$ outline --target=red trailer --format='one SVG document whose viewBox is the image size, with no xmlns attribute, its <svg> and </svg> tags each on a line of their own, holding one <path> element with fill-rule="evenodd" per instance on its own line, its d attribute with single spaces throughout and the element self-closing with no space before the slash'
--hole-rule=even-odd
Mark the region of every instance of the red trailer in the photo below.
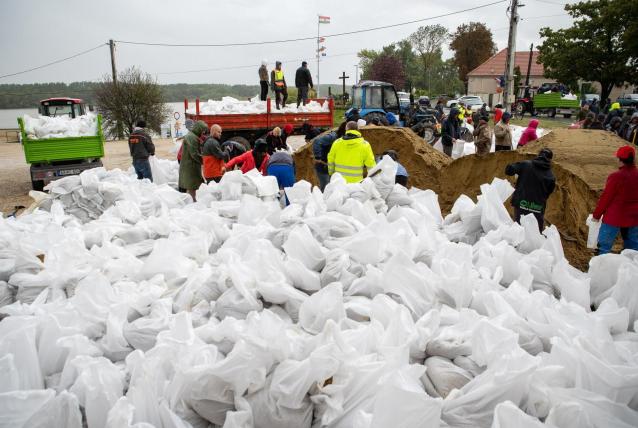
<svg viewBox="0 0 638 428">
<path fill-rule="evenodd" d="M 319 103 L 329 102 L 329 112 L 314 112 L 284 113 L 272 112 L 271 98 L 267 98 L 267 113 L 257 114 L 223 114 L 209 115 L 200 113 L 200 99 L 195 100 L 195 114 L 188 113 L 189 103 L 187 99 L 184 100 L 185 118 L 195 121 L 200 120 L 206 122 L 209 127 L 216 123 L 223 128 L 222 140 L 232 139 L 237 141 L 239 137 L 245 138 L 248 142 L 253 142 L 276 126 L 282 128 L 287 124 L 291 124 L 298 131 L 305 122 L 320 128 L 333 128 L 334 99 L 313 99 Z"/>
</svg>

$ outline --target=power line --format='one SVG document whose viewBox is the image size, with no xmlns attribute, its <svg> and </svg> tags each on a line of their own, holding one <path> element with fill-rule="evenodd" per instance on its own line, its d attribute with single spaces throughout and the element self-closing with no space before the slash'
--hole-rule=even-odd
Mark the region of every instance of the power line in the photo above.
<svg viewBox="0 0 638 428">
<path fill-rule="evenodd" d="M 286 43 L 312 40 L 316 40 L 316 36 L 298 38 L 255 42 L 230 43 L 216 44 L 180 44 L 162 43 L 142 42 L 115 40 L 119 43 L 150 46 L 173 47 L 229 47 L 259 45 Z M 325 38 L 342 36 L 374 31 L 402 26 L 437 19 L 476 10 L 506 2 L 508 0 L 500 0 L 489 3 L 457 11 L 435 16 L 388 25 L 376 27 L 320 36 Z"/>
<path fill-rule="evenodd" d="M 193 70 L 179 71 L 167 72 L 151 73 L 158 75 L 183 74 L 203 72 L 220 71 L 239 69 L 259 67 L 259 64 L 253 64 L 249 65 L 244 65 L 232 66 L 216 68 L 212 68 Z M 323 60 L 339 57 L 353 55 L 357 55 L 357 52 L 348 53 L 338 54 L 328 56 Z M 298 58 L 300 59 L 283 60 L 282 63 L 288 63 L 302 61 L 307 58 Z"/>
<path fill-rule="evenodd" d="M 83 51 L 71 56 L 58 60 L 39 66 L 35 67 L 25 70 L 5 75 L 0 76 L 0 79 L 8 77 L 22 74 L 40 69 L 56 64 L 69 60 L 88 53 L 106 45 L 107 44 L 103 43 L 88 50 Z"/>
</svg>

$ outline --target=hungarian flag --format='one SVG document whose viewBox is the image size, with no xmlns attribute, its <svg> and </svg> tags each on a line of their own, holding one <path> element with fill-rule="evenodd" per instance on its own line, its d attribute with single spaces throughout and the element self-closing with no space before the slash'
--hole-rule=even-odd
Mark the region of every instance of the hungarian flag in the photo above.
<svg viewBox="0 0 638 428">
<path fill-rule="evenodd" d="M 328 16 L 323 16 L 319 15 L 319 23 L 322 24 L 329 24 L 330 22 L 330 17 Z"/>
</svg>

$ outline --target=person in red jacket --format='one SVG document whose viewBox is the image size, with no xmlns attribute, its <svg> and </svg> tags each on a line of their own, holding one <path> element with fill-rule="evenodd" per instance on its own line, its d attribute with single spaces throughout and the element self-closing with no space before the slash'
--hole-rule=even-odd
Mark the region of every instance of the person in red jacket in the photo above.
<svg viewBox="0 0 638 428">
<path fill-rule="evenodd" d="M 235 166 L 239 166 L 243 174 L 255 168 L 263 175 L 267 175 L 266 167 L 269 159 L 268 150 L 268 146 L 265 140 L 259 138 L 255 143 L 253 150 L 247 152 L 239 156 L 233 158 L 228 162 L 226 164 L 226 170 L 232 170 Z"/>
<path fill-rule="evenodd" d="M 610 252 L 619 230 L 623 239 L 624 249 L 638 250 L 638 170 L 635 164 L 635 149 L 627 145 L 618 149 L 616 156 L 619 160 L 619 170 L 609 175 L 604 189 L 593 214 L 594 220 L 598 221 L 602 218 L 598 239 L 598 254 L 605 254 Z"/>
<path fill-rule="evenodd" d="M 517 147 L 522 147 L 529 143 L 538 139 L 537 132 L 537 128 L 540 122 L 536 119 L 532 119 L 529 123 L 527 128 L 523 132 L 519 140 Z"/>
</svg>

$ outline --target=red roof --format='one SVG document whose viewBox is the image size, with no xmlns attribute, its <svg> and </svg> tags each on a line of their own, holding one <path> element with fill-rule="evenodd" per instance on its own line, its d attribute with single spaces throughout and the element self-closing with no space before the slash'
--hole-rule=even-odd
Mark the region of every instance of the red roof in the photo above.
<svg viewBox="0 0 638 428">
<path fill-rule="evenodd" d="M 468 76 L 483 76 L 498 77 L 504 74 L 506 65 L 507 51 L 507 47 L 497 53 L 486 61 L 468 73 Z M 521 71 L 521 75 L 526 76 L 529 58 L 529 51 L 517 51 L 515 54 L 515 67 L 519 66 Z M 543 76 L 544 72 L 544 65 L 536 63 L 539 53 L 538 51 L 532 51 L 532 62 L 530 72 L 530 76 Z"/>
</svg>

